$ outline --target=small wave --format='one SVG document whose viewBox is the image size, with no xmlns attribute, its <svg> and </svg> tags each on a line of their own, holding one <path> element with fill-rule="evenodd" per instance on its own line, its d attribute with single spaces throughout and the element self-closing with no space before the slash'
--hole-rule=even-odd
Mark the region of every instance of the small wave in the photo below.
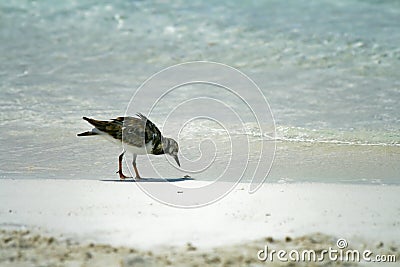
<svg viewBox="0 0 400 267">
<path fill-rule="evenodd" d="M 314 143 L 321 143 L 345 145 L 355 145 L 378 146 L 400 146 L 400 132 L 367 130 L 343 130 L 321 129 L 310 129 L 299 127 L 278 126 L 276 129 L 277 141 L 299 142 Z"/>
<path fill-rule="evenodd" d="M 231 129 L 234 128 L 238 130 L 229 132 L 230 136 L 246 135 L 251 139 L 261 139 L 265 141 L 290 142 L 303 143 L 330 144 L 341 145 L 374 146 L 400 146 L 400 131 L 391 130 L 393 131 L 387 130 L 383 131 L 367 129 L 352 129 L 348 130 L 340 129 L 311 129 L 303 127 L 285 126 L 280 125 L 276 127 L 275 132 L 272 129 L 262 130 L 254 123 L 246 123 L 243 125 L 238 125 L 230 126 Z M 184 132 L 185 138 L 191 139 L 204 138 L 204 132 L 215 137 L 223 136 L 226 137 L 226 132 L 224 129 L 217 127 L 211 123 L 202 121 L 195 123 Z"/>
<path fill-rule="evenodd" d="M 313 129 L 310 129 L 301 127 L 285 126 L 277 126 L 275 135 L 272 133 L 261 133 L 259 129 L 253 125 L 247 125 L 246 130 L 244 131 L 239 131 L 235 134 L 242 134 L 267 140 L 287 142 L 335 144 L 340 145 L 354 145 L 377 146 L 400 146 L 400 132 L 390 131 L 360 130 Z"/>
</svg>

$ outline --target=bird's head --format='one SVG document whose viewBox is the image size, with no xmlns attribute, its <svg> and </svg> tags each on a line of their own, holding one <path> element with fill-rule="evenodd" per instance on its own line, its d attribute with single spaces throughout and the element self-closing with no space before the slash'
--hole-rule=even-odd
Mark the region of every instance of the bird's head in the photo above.
<svg viewBox="0 0 400 267">
<path fill-rule="evenodd" d="M 174 139 L 170 138 L 163 138 L 162 144 L 163 142 L 163 147 L 164 153 L 165 153 L 173 157 L 175 160 L 178 166 L 180 167 L 180 164 L 178 156 L 179 148 L 178 144 Z"/>
</svg>

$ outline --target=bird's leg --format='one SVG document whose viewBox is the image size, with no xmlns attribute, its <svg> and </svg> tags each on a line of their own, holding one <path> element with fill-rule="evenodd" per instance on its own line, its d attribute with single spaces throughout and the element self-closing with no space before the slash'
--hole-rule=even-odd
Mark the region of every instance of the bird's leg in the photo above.
<svg viewBox="0 0 400 267">
<path fill-rule="evenodd" d="M 133 166 L 136 176 L 135 180 L 136 179 L 140 179 L 141 178 L 139 174 L 138 170 L 136 166 L 136 161 L 137 155 L 135 154 L 133 154 L 133 163 L 132 161 Z"/>
<path fill-rule="evenodd" d="M 122 160 L 125 153 L 125 151 L 124 151 L 120 154 L 119 159 L 119 170 L 117 171 L 118 175 L 119 173 L 120 179 L 130 178 L 126 176 L 125 176 L 122 171 Z"/>
</svg>

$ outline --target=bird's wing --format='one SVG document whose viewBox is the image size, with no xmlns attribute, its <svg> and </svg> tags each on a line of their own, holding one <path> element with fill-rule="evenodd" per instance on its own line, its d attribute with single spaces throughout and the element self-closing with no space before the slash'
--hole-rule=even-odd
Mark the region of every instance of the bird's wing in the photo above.
<svg viewBox="0 0 400 267">
<path fill-rule="evenodd" d="M 138 147 L 141 147 L 145 144 L 152 142 L 154 154 L 162 154 L 162 135 L 160 131 L 155 124 L 148 119 L 143 114 L 139 113 L 136 115 L 139 117 L 118 117 L 109 121 L 102 121 L 91 119 L 85 117 L 83 118 L 99 130 L 103 132 L 108 134 L 114 138 L 119 140 L 123 140 L 124 143 Z"/>
<path fill-rule="evenodd" d="M 112 119 L 112 123 L 118 125 L 120 125 L 121 132 L 121 139 L 125 143 L 132 146 L 141 147 L 144 145 L 145 129 L 145 123 L 140 120 L 139 118 L 129 117 L 118 117 L 114 119 Z"/>
<path fill-rule="evenodd" d="M 163 137 L 160 130 L 158 128 L 154 123 L 141 113 L 136 114 L 144 124 L 145 122 L 145 143 L 152 142 L 153 146 L 152 154 L 159 154 L 163 153 L 162 146 L 162 139 Z"/>
<path fill-rule="evenodd" d="M 151 139 L 156 137 L 161 138 L 162 136 L 161 132 L 155 124 L 145 116 L 143 114 L 139 113 L 137 115 L 145 124 L 146 122 L 146 138 L 147 139 Z M 147 141 L 146 139 L 146 143 L 147 143 Z"/>
</svg>

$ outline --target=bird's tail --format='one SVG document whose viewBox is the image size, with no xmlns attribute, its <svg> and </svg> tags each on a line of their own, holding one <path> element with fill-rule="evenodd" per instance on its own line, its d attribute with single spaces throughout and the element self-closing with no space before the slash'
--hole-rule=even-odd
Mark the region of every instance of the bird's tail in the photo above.
<svg viewBox="0 0 400 267">
<path fill-rule="evenodd" d="M 76 135 L 79 136 L 87 136 L 96 135 L 100 135 L 98 133 L 90 131 L 85 131 L 87 132 L 83 132 Z"/>
<path fill-rule="evenodd" d="M 108 122 L 104 121 L 100 121 L 85 117 L 82 118 L 87 121 L 91 124 L 97 128 L 93 129 L 94 130 L 83 132 L 76 135 L 79 136 L 87 136 L 97 135 L 101 134 L 97 131 L 95 129 L 98 128 L 101 130 L 106 126 Z"/>
<path fill-rule="evenodd" d="M 107 131 L 107 127 L 109 127 L 111 123 L 110 121 L 102 121 L 89 118 L 85 117 L 82 118 L 99 130 L 105 132 L 103 131 Z"/>
</svg>

